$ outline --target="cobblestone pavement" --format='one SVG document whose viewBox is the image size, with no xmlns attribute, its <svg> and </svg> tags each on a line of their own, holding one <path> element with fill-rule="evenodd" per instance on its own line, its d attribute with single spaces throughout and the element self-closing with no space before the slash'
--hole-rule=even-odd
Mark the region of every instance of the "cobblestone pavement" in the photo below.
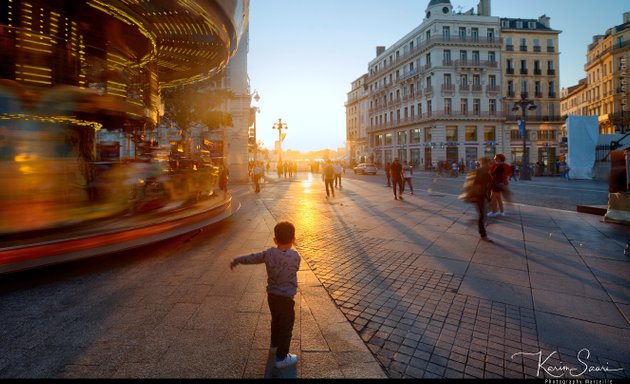
<svg viewBox="0 0 630 384">
<path fill-rule="evenodd" d="M 488 232 L 494 243 L 479 242 L 474 208 L 452 196 L 429 194 L 405 195 L 405 201 L 394 201 L 389 190 L 358 179 L 344 183 L 333 199 L 326 199 L 322 181 L 316 178 L 280 182 L 281 188 L 263 188 L 261 199 L 275 220 L 292 220 L 298 228 L 298 249 L 334 301 L 391 378 L 626 378 L 630 377 L 630 285 L 630 261 L 623 256 L 623 247 L 629 232 L 627 227 L 602 223 L 598 216 L 513 204 L 506 204 L 506 217 L 488 219 Z"/>
</svg>

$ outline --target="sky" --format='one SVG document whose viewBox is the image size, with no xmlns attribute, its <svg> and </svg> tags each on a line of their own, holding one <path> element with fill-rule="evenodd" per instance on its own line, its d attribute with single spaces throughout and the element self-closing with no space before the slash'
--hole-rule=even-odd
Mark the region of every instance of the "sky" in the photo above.
<svg viewBox="0 0 630 384">
<path fill-rule="evenodd" d="M 345 147 L 345 103 L 353 81 L 368 71 L 368 62 L 376 57 L 376 46 L 391 46 L 422 23 L 429 0 L 251 0 L 249 14 L 249 39 L 248 68 L 251 90 L 257 92 L 261 99 L 252 102 L 260 111 L 257 115 L 257 140 L 263 142 L 263 147 L 273 149 L 279 131 L 272 128 L 279 118 L 288 126 L 282 148 L 304 152 Z M 559 36 L 560 68 L 560 86 L 564 88 L 575 85 L 584 77 L 587 47 L 593 36 L 603 34 L 611 27 L 622 24 L 624 12 L 630 12 L 630 0 L 491 0 L 491 16 L 535 19 L 544 14 L 550 17 L 551 28 L 562 32 Z M 477 6 L 479 0 L 450 0 L 454 10 L 464 12 Z"/>
</svg>

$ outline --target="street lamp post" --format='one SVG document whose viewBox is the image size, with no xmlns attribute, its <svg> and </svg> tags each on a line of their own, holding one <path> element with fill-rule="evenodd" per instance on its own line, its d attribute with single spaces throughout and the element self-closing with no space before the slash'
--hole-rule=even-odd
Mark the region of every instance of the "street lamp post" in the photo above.
<svg viewBox="0 0 630 384">
<path fill-rule="evenodd" d="M 277 129 L 278 131 L 279 139 L 278 143 L 279 159 L 279 164 L 282 164 L 282 147 L 281 145 L 283 140 L 282 133 L 282 129 L 288 129 L 288 125 L 285 123 L 283 123 L 281 118 L 278 118 L 278 122 L 274 123 L 272 127 L 272 129 Z"/>
<path fill-rule="evenodd" d="M 253 154 L 254 161 L 257 161 L 258 144 L 257 141 L 257 118 L 256 114 L 258 113 L 260 109 L 256 106 L 252 108 L 254 108 L 254 120 L 253 139 L 254 143 Z M 253 97 L 256 102 L 260 101 L 260 97 L 257 91 L 254 91 Z"/>
<path fill-rule="evenodd" d="M 521 131 L 523 139 L 523 148 L 522 161 L 520 175 L 520 180 L 531 180 L 531 171 L 529 165 L 529 153 L 526 142 L 527 138 L 526 122 L 527 118 L 527 110 L 535 110 L 536 108 L 534 101 L 527 99 L 527 92 L 521 93 L 521 100 L 517 101 L 511 111 L 517 111 L 520 107 L 522 114 L 522 118 L 520 121 L 519 127 Z"/>
</svg>

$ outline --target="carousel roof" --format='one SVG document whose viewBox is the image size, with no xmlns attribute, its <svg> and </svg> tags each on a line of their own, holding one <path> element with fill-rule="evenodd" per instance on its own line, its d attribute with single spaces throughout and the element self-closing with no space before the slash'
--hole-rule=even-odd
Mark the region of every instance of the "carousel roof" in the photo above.
<svg viewBox="0 0 630 384">
<path fill-rule="evenodd" d="M 202 79 L 222 69 L 236 51 L 239 39 L 248 21 L 248 0 L 182 0 L 174 1 L 152 0 L 86 0 L 86 4 L 131 25 L 135 25 L 144 36 L 151 42 L 152 50 L 147 60 L 157 58 L 157 62 L 160 84 L 163 88 Z"/>
</svg>

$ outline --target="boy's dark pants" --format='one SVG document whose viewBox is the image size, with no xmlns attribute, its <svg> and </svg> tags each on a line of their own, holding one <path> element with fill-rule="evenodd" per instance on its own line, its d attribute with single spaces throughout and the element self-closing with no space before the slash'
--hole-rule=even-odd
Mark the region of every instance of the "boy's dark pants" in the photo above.
<svg viewBox="0 0 630 384">
<path fill-rule="evenodd" d="M 294 306 L 294 301 L 292 298 L 268 294 L 268 303 L 271 314 L 271 347 L 277 347 L 276 358 L 280 359 L 284 359 L 288 353 L 292 336 L 292 331 L 295 319 Z"/>
</svg>

